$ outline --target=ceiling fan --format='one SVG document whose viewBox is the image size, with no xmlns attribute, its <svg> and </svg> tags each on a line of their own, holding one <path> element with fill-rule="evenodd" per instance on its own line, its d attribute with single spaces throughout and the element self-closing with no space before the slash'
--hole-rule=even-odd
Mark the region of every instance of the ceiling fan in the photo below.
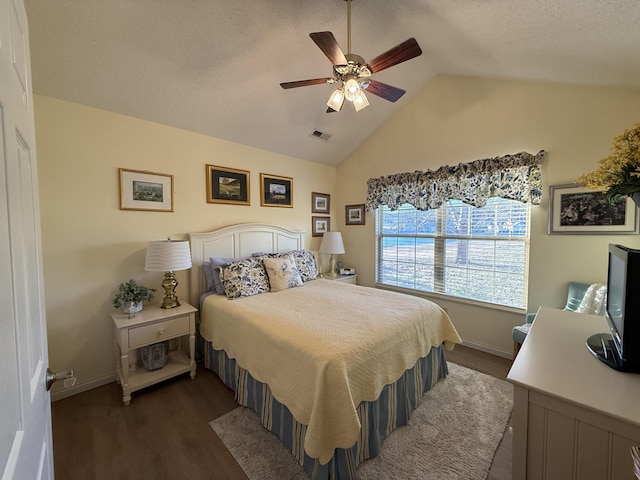
<svg viewBox="0 0 640 480">
<path fill-rule="evenodd" d="M 280 83 L 281 88 L 285 89 L 322 84 L 338 84 L 338 88 L 333 92 L 328 102 L 327 113 L 341 110 L 345 98 L 353 103 L 357 112 L 369 105 L 364 90 L 391 102 L 395 102 L 406 92 L 402 89 L 371 79 L 371 75 L 380 71 L 421 55 L 422 51 L 415 38 L 411 38 L 366 62 L 361 56 L 351 53 L 351 0 L 347 0 L 347 21 L 348 53 L 344 54 L 332 33 L 328 31 L 312 33 L 308 34 L 311 38 L 333 64 L 333 76 L 329 77 Z"/>
</svg>

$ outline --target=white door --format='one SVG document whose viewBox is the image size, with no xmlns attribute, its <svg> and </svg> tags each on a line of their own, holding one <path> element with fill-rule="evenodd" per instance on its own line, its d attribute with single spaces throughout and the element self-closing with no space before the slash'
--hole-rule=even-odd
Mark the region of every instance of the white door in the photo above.
<svg viewBox="0 0 640 480">
<path fill-rule="evenodd" d="M 22 0 L 0 0 L 0 323 L 0 473 L 3 479 L 53 479 L 53 469 L 50 397 L 45 387 L 45 377 L 48 364 L 42 271 L 42 262 L 37 172 L 27 18 Z"/>
</svg>

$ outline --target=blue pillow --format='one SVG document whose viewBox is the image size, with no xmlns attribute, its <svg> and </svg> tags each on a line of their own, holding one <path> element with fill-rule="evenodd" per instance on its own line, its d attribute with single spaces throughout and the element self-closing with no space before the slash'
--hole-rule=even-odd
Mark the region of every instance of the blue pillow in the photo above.
<svg viewBox="0 0 640 480">
<path fill-rule="evenodd" d="M 202 267 L 205 277 L 206 281 L 207 291 L 215 291 L 216 288 L 214 280 L 214 273 L 213 268 L 210 262 L 203 262 Z"/>
</svg>

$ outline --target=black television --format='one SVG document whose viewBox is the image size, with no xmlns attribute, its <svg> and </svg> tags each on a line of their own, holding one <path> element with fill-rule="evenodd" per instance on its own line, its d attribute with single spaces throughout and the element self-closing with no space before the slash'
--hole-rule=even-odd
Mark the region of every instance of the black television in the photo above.
<svg viewBox="0 0 640 480">
<path fill-rule="evenodd" d="M 606 311 L 606 317 L 611 333 L 598 333 L 591 336 L 587 341 L 587 346 L 594 355 L 609 366 L 617 370 L 633 372 L 640 372 L 640 251 L 616 244 L 609 244 L 608 263 Z"/>
</svg>

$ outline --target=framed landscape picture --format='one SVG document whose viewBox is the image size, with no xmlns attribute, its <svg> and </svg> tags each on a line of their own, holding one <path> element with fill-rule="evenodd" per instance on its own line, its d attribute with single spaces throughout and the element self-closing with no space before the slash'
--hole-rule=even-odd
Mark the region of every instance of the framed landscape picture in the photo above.
<svg viewBox="0 0 640 480">
<path fill-rule="evenodd" d="M 330 217 L 312 216 L 312 236 L 315 237 L 323 236 L 325 232 L 330 231 Z"/>
<path fill-rule="evenodd" d="M 169 212 L 173 212 L 173 175 L 164 174 L 146 171 L 132 170 L 120 168 L 119 173 L 120 199 L 120 210 L 135 210 Z"/>
<path fill-rule="evenodd" d="M 330 214 L 330 195 L 316 192 L 312 192 L 312 213 L 317 213 Z"/>
<path fill-rule="evenodd" d="M 345 208 L 345 225 L 365 225 L 365 204 L 360 204 L 358 205 L 347 205 Z"/>
<path fill-rule="evenodd" d="M 550 186 L 549 221 L 548 234 L 631 234 L 638 233 L 638 212 L 634 202 L 628 197 L 614 205 L 610 204 L 606 197 L 604 189 L 600 190 L 590 189 L 578 184 Z"/>
<path fill-rule="evenodd" d="M 293 189 L 292 178 L 261 173 L 261 206 L 284 207 L 293 207 Z"/>
<path fill-rule="evenodd" d="M 212 165 L 206 165 L 207 203 L 213 203 L 243 205 L 250 205 L 250 171 Z"/>
</svg>

